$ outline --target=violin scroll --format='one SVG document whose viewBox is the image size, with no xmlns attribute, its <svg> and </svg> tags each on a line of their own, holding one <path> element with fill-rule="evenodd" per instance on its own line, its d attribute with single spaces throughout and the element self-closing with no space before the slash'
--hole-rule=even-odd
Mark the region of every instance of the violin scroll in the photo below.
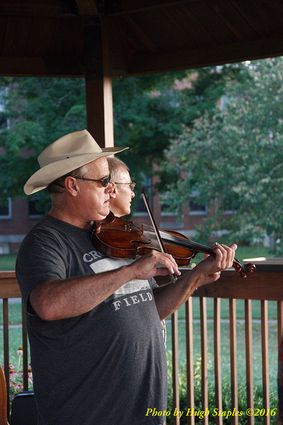
<svg viewBox="0 0 283 425">
<path fill-rule="evenodd" d="M 233 263 L 233 266 L 236 272 L 238 272 L 242 278 L 247 278 L 249 274 L 254 273 L 256 270 L 256 268 L 255 264 L 249 263 L 243 265 L 238 261 L 240 260 L 235 259 Z"/>
<path fill-rule="evenodd" d="M 249 263 L 242 265 L 236 260 L 233 265 L 233 266 L 236 271 L 237 272 L 241 274 L 239 275 L 245 279 L 247 278 L 249 274 L 253 273 L 256 271 L 256 267 L 255 264 Z"/>
</svg>

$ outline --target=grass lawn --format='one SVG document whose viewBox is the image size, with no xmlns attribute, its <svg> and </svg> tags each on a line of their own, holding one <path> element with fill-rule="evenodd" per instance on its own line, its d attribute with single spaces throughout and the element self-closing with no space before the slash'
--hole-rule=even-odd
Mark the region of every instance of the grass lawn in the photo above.
<svg viewBox="0 0 283 425">
<path fill-rule="evenodd" d="M 269 368 L 270 390 L 276 394 L 277 388 L 277 366 L 278 358 L 277 349 L 272 348 L 277 346 L 277 323 L 274 321 L 269 321 Z M 261 361 L 262 357 L 261 350 L 261 324 L 257 321 L 253 321 L 253 363 L 254 385 L 262 387 L 262 376 Z M 242 384 L 246 382 L 245 353 L 245 325 L 243 321 L 237 321 L 237 356 L 238 378 L 238 383 Z M 222 375 L 223 379 L 227 380 L 230 374 L 230 346 L 229 325 L 226 321 L 221 323 L 221 353 Z M 213 321 L 209 321 L 207 326 L 208 332 L 208 364 L 209 372 L 208 381 L 214 385 L 214 362 L 213 331 Z M 185 321 L 179 320 L 178 329 L 179 362 L 182 370 L 186 361 L 186 332 Z M 201 331 L 199 322 L 195 322 L 193 326 L 194 342 L 194 362 L 199 364 L 201 349 L 201 343 L 200 339 Z M 167 320 L 167 351 L 172 353 L 171 336 L 171 324 Z"/>
<path fill-rule="evenodd" d="M 6 271 L 15 270 L 16 255 L 15 254 L 11 255 L 0 255 L 0 271 Z"/>
</svg>

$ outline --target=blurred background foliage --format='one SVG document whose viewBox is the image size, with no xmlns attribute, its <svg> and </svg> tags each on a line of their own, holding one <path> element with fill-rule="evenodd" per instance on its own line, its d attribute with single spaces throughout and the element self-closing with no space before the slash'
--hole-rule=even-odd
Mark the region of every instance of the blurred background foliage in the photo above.
<svg viewBox="0 0 283 425">
<path fill-rule="evenodd" d="M 282 232 L 283 228 L 282 207 L 283 152 L 282 148 L 283 102 L 283 58 L 275 58 L 262 61 L 247 62 L 143 77 L 118 78 L 113 81 L 115 136 L 115 145 L 131 147 L 120 156 L 130 166 L 132 177 L 138 184 L 138 191 L 143 184 L 145 175 L 151 182 L 154 176 L 158 178 L 154 190 L 160 192 L 162 201 L 181 216 L 184 203 L 188 202 L 193 192 L 195 201 L 215 209 L 215 214 L 204 222 L 199 232 L 200 239 L 204 240 L 215 230 L 226 229 L 227 240 L 236 238 L 247 245 L 259 243 L 268 235 L 277 254 L 282 252 Z M 86 128 L 85 92 L 84 79 L 32 78 L 21 78 L 1 77 L 0 82 L 1 104 L 6 106 L 0 110 L 0 125 L 5 118 L 9 123 L 8 127 L 0 130 L 0 198 L 23 196 L 22 187 L 27 178 L 38 168 L 36 157 L 49 143 L 68 132 Z M 48 208 L 47 196 L 44 191 L 39 196 L 43 211 Z M 223 218 L 223 211 L 234 212 L 227 215 Z"/>
</svg>

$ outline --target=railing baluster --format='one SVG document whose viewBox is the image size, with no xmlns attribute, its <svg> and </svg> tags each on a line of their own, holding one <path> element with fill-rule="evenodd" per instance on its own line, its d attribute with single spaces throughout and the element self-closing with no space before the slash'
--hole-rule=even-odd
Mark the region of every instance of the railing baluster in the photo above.
<svg viewBox="0 0 283 425">
<path fill-rule="evenodd" d="M 215 298 L 214 301 L 214 358 L 215 380 L 215 407 L 222 411 L 222 385 L 221 362 L 221 301 L 219 298 Z M 223 416 L 216 416 L 216 420 L 217 424 L 222 425 L 223 423 Z"/>
<path fill-rule="evenodd" d="M 283 301 L 278 301 L 277 306 L 277 313 L 278 321 L 277 319 L 278 333 L 278 424 L 279 424 L 283 423 L 283 391 L 282 393 L 283 387 Z"/>
<path fill-rule="evenodd" d="M 277 313 L 278 321 L 277 319 L 278 327 L 278 347 L 280 347 L 282 343 L 283 333 L 283 301 L 278 301 L 277 304 Z"/>
<path fill-rule="evenodd" d="M 253 373 L 252 350 L 252 305 L 251 300 L 245 300 L 245 323 L 246 357 L 246 367 L 247 401 L 247 407 L 254 409 L 253 390 Z M 254 425 L 254 415 L 248 417 L 248 422 L 250 425 Z"/>
<path fill-rule="evenodd" d="M 179 383 L 178 352 L 178 310 L 171 315 L 172 333 L 172 369 L 173 377 L 172 375 L 173 383 L 173 409 L 176 408 L 180 412 L 180 404 L 179 387 Z M 174 425 L 180 425 L 180 418 L 178 415 L 174 417 Z"/>
<path fill-rule="evenodd" d="M 237 357 L 236 322 L 236 299 L 229 299 L 229 306 L 230 328 L 230 363 L 231 385 L 231 394 L 232 408 L 238 409 L 238 390 L 237 367 Z M 232 419 L 234 425 L 238 425 L 239 422 L 237 414 Z"/>
<path fill-rule="evenodd" d="M 281 342 L 282 344 L 283 332 L 283 301 L 278 301 L 277 304 L 277 317 L 278 341 L 278 348 L 280 348 Z"/>
<path fill-rule="evenodd" d="M 268 301 L 261 301 L 261 329 L 262 351 L 262 371 L 263 393 L 263 406 L 266 410 L 270 408 L 269 397 L 269 376 L 268 353 Z M 265 415 L 264 420 L 265 424 L 268 425 L 270 424 L 270 415 Z"/>
<path fill-rule="evenodd" d="M 194 366 L 193 361 L 194 363 L 193 346 L 193 304 L 191 296 L 185 304 L 186 312 L 186 348 L 187 370 L 187 399 L 188 407 L 192 412 L 195 407 L 194 396 Z M 193 414 L 188 416 L 188 420 L 187 425 L 195 425 L 195 417 Z"/>
<path fill-rule="evenodd" d="M 9 362 L 9 310 L 8 299 L 4 297 L 3 302 L 3 334 L 4 356 L 4 371 L 6 382 L 7 390 L 7 394 L 9 394 L 10 383 Z M 7 410 L 9 416 L 9 398 L 8 396 L 7 405 Z"/>
<path fill-rule="evenodd" d="M 9 370 L 9 322 L 8 313 L 9 309 L 8 304 L 8 299 L 3 299 L 3 327 L 4 335 L 3 333 L 4 353 L 4 369 L 7 386 L 9 388 L 10 377 Z"/>
<path fill-rule="evenodd" d="M 202 396 L 202 407 L 204 411 L 208 408 L 208 351 L 207 328 L 207 317 L 206 298 L 200 296 L 200 307 L 201 329 L 201 364 Z M 203 424 L 207 425 L 209 420 L 208 414 L 203 419 Z"/>
</svg>

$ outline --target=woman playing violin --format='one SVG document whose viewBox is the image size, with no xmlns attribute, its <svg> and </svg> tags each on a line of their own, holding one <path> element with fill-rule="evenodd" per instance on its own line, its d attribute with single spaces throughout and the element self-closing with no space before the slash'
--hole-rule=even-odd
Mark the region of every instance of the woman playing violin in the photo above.
<svg viewBox="0 0 283 425">
<path fill-rule="evenodd" d="M 129 169 L 125 163 L 119 159 L 115 157 L 109 157 L 107 158 L 111 179 L 112 184 L 113 182 L 113 189 L 110 195 L 110 209 L 114 216 L 118 217 L 122 217 L 130 214 L 131 210 L 131 206 L 132 200 L 135 196 L 134 187 L 135 189 L 135 183 L 131 179 Z"/>
</svg>

